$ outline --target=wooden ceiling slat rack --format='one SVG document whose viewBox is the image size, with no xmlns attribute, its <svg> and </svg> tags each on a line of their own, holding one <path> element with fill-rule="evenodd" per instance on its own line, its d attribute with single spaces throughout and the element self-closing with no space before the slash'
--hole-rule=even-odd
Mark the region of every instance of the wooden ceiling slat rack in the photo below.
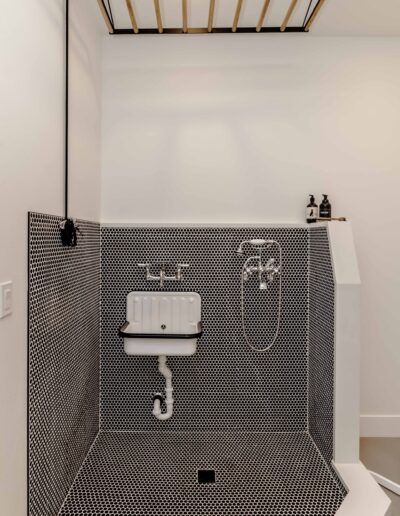
<svg viewBox="0 0 400 516">
<path fill-rule="evenodd" d="M 294 10 L 297 4 L 298 0 L 291 0 L 291 2 L 284 19 L 281 25 L 280 30 L 282 32 L 284 32 L 286 28 Z"/>
<path fill-rule="evenodd" d="M 157 23 L 158 31 L 160 34 L 164 32 L 161 15 L 161 12 L 159 0 L 154 0 L 154 5 Z"/>
<path fill-rule="evenodd" d="M 261 31 L 264 21 L 267 11 L 269 6 L 270 0 L 265 0 L 259 18 L 256 28 L 256 31 L 259 32 Z"/>
<path fill-rule="evenodd" d="M 186 33 L 188 32 L 188 13 L 187 0 L 182 0 L 182 10 L 183 28 L 183 32 Z"/>
<path fill-rule="evenodd" d="M 232 32 L 236 32 L 237 30 L 239 19 L 243 2 L 243 0 L 238 0 L 233 23 L 232 28 Z"/>
<path fill-rule="evenodd" d="M 131 0 L 126 0 L 126 3 L 129 15 L 131 20 L 132 28 L 135 34 L 137 34 L 140 32 L 139 31 L 135 15 L 134 10 L 132 5 Z"/>
<path fill-rule="evenodd" d="M 212 32 L 213 26 L 213 22 L 215 7 L 215 0 L 210 0 L 209 11 L 208 24 L 208 28 L 207 30 L 209 33 Z"/>
<path fill-rule="evenodd" d="M 270 0 L 264 0 L 257 23 L 254 27 L 243 27 L 239 26 L 239 22 L 243 0 L 237 0 L 232 27 L 214 27 L 214 21 L 215 5 L 217 0 L 209 0 L 208 15 L 208 23 L 207 27 L 189 27 L 188 12 L 191 0 L 182 0 L 182 27 L 170 28 L 163 27 L 161 11 L 160 0 L 154 0 L 155 24 L 155 28 L 139 28 L 132 0 L 126 0 L 126 5 L 132 28 L 117 28 L 114 23 L 112 13 L 112 0 L 107 0 L 107 7 L 104 0 L 97 0 L 101 13 L 109 33 L 113 35 L 125 35 L 130 34 L 134 35 L 163 34 L 192 34 L 253 33 L 302 33 L 309 31 L 323 5 L 326 0 L 310 0 L 303 24 L 298 26 L 287 26 L 298 4 L 298 0 L 291 0 L 289 7 L 280 26 L 263 26 L 269 8 Z M 164 10 L 169 3 L 163 4 Z M 313 9 L 310 8 L 314 5 Z"/>
<path fill-rule="evenodd" d="M 97 0 L 98 6 L 99 4 L 100 11 L 102 15 L 107 28 L 110 34 L 114 34 L 115 29 L 110 16 L 106 7 L 103 0 Z"/>
<path fill-rule="evenodd" d="M 318 0 L 318 1 L 313 11 L 308 19 L 305 24 L 304 27 L 305 32 L 308 32 L 312 23 L 313 23 L 316 17 L 319 12 L 325 1 L 326 0 Z"/>
</svg>

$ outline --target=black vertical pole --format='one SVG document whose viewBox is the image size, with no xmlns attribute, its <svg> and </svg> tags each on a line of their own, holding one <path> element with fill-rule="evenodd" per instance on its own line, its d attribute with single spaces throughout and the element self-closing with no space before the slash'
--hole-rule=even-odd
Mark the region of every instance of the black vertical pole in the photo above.
<svg viewBox="0 0 400 516">
<path fill-rule="evenodd" d="M 65 181 L 64 186 L 64 219 L 60 224 L 61 239 L 63 245 L 71 247 L 76 246 L 77 242 L 76 226 L 74 220 L 68 217 L 68 204 L 69 182 L 69 0 L 65 0 L 65 136 L 65 166 L 64 177 Z"/>
<path fill-rule="evenodd" d="M 69 0 L 66 0 L 66 12 L 65 35 L 65 201 L 65 219 L 68 220 L 68 172 L 69 164 L 68 160 L 69 130 Z"/>
</svg>

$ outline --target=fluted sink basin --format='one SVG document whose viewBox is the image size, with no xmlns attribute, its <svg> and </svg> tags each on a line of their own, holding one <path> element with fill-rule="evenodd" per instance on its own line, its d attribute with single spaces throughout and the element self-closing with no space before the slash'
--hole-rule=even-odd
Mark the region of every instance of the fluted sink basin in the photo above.
<svg viewBox="0 0 400 516">
<path fill-rule="evenodd" d="M 201 312 L 201 299 L 199 294 L 191 292 L 130 292 L 127 297 L 127 304 L 126 321 L 119 330 L 119 334 L 124 340 L 124 349 L 127 355 L 144 355 L 189 356 L 195 354 L 197 347 L 197 339 L 202 335 Z"/>
</svg>

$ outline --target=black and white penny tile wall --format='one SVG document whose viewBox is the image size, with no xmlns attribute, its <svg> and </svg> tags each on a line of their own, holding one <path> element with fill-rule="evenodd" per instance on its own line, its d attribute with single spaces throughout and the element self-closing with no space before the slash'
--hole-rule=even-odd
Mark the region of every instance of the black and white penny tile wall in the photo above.
<svg viewBox="0 0 400 516">
<path fill-rule="evenodd" d="M 79 245 L 75 248 L 66 248 L 61 245 L 59 226 L 60 217 L 31 213 L 29 217 L 29 516 L 56 516 L 65 497 L 98 431 L 99 421 L 100 279 L 100 229 L 98 224 L 80 221 Z"/>
<path fill-rule="evenodd" d="M 307 321 L 308 299 L 308 230 L 303 228 L 128 228 L 103 227 L 101 231 L 102 269 L 101 430 L 216 430 L 293 431 L 307 430 Z M 172 264 L 169 273 L 174 273 L 177 263 L 189 263 L 183 283 L 165 283 L 164 291 L 195 291 L 201 295 L 204 336 L 199 340 L 196 354 L 191 357 L 171 357 L 168 361 L 173 373 L 174 395 L 174 416 L 167 422 L 159 422 L 151 414 L 153 393 L 163 389 L 163 379 L 157 369 L 157 357 L 129 357 L 124 353 L 123 341 L 118 335 L 118 328 L 125 320 L 127 294 L 132 291 L 160 290 L 157 282 L 145 281 L 144 271 L 136 265 L 149 262 L 156 265 L 162 262 Z M 269 353 L 253 353 L 243 339 L 240 320 L 240 269 L 252 250 L 246 249 L 245 256 L 238 256 L 236 251 L 241 241 L 256 237 L 279 240 L 283 250 L 282 299 L 282 320 L 278 340 Z M 257 278 L 251 278 L 245 287 L 246 321 L 249 336 L 258 347 L 263 347 L 275 332 L 278 294 L 276 281 L 270 291 L 260 291 Z"/>
<path fill-rule="evenodd" d="M 142 431 L 157 443 L 165 436 L 165 444 L 186 434 L 189 440 L 214 438 L 210 433 L 222 436 L 236 435 L 237 452 L 253 432 L 273 432 L 280 439 L 293 432 L 293 446 L 305 439 L 312 450 L 315 442 L 327 464 L 331 463 L 333 446 L 334 284 L 327 228 L 240 227 L 109 227 L 81 221 L 78 247 L 62 248 L 59 232 L 59 217 L 30 213 L 29 232 L 29 516 L 55 516 L 64 502 L 61 514 L 115 514 L 114 510 L 131 512 L 132 506 L 92 498 L 99 489 L 112 497 L 119 496 L 121 485 L 109 477 L 109 462 L 122 459 L 116 447 L 125 434 L 129 442 L 129 453 L 121 467 L 121 482 L 128 481 L 132 463 L 138 465 L 144 452 L 134 444 Z M 168 362 L 173 374 L 174 415 L 170 420 L 161 422 L 152 415 L 152 395 L 164 389 L 164 379 L 158 372 L 157 357 L 126 356 L 118 330 L 126 319 L 126 296 L 130 291 L 197 291 L 201 297 L 204 334 L 199 340 L 196 354 L 189 357 L 169 357 Z M 237 254 L 238 244 L 251 238 L 275 239 L 282 245 L 282 316 L 278 339 L 267 353 L 256 353 L 247 346 L 241 329 L 240 294 L 241 268 L 252 249 L 246 248 L 243 257 Z M 271 342 L 276 330 L 278 306 L 278 280 L 265 291 L 260 290 L 257 278 L 252 276 L 245 284 L 245 318 L 248 335 L 253 345 L 260 349 Z M 314 462 L 320 473 L 307 478 L 321 490 L 320 509 L 333 515 L 345 492 L 322 460 Z M 189 263 L 182 283 L 167 282 L 162 290 L 157 282 L 148 282 L 139 263 L 153 263 L 153 273 L 158 273 L 160 263 L 166 264 L 166 273 L 174 275 L 177 263 Z M 308 491 L 295 485 L 301 503 L 296 514 L 308 514 Z M 99 430 L 100 434 L 80 473 L 76 476 Z M 282 514 L 294 514 L 295 508 L 282 504 Z M 265 251 L 265 256 L 279 259 L 275 248 Z M 154 473 L 145 459 L 142 465 L 150 476 Z M 101 449 L 107 439 L 111 440 L 104 458 Z M 213 467 L 216 447 L 209 458 Z M 310 468 L 306 459 L 301 467 Z M 287 450 L 279 446 L 283 457 Z M 250 508 L 246 502 L 243 514 Z"/>
<path fill-rule="evenodd" d="M 310 270 L 309 301 L 310 305 L 309 322 L 309 426 L 310 434 L 320 450 L 325 460 L 330 464 L 333 456 L 333 418 L 334 374 L 334 319 L 335 287 L 332 267 L 330 246 L 326 227 L 316 227 L 310 229 Z"/>
</svg>

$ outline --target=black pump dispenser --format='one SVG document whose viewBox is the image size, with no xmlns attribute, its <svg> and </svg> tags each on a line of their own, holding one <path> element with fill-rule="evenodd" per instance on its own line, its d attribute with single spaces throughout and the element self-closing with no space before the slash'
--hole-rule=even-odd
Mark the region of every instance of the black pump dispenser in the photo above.
<svg viewBox="0 0 400 516">
<path fill-rule="evenodd" d="M 315 198 L 314 195 L 310 194 L 310 201 L 306 209 L 306 219 L 307 223 L 314 223 L 317 221 L 318 213 L 318 207 L 315 202 Z"/>
<path fill-rule="evenodd" d="M 320 205 L 319 210 L 319 217 L 322 218 L 331 218 L 331 205 L 328 199 L 328 195 L 327 194 L 323 194 L 323 200 Z"/>
</svg>

